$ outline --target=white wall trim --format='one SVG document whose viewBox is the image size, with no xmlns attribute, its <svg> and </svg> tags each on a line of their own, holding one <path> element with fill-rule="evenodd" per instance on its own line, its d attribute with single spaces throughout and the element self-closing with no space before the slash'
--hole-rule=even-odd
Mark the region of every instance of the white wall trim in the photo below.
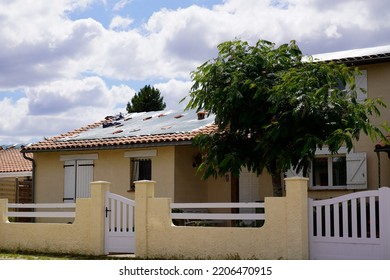
<svg viewBox="0 0 390 280">
<path fill-rule="evenodd" d="M 96 153 L 94 154 L 83 154 L 65 155 L 60 155 L 60 161 L 77 160 L 97 160 L 98 158 L 98 154 Z"/>
<path fill-rule="evenodd" d="M 154 150 L 144 150 L 128 151 L 124 153 L 124 157 L 131 158 L 142 158 L 153 157 L 157 156 L 157 150 L 153 149 Z"/>
<path fill-rule="evenodd" d="M 32 172 L 30 171 L 27 171 L 23 172 L 8 172 L 0 173 L 0 178 L 4 178 L 21 177 L 30 177 L 32 176 Z"/>
<path fill-rule="evenodd" d="M 315 153 L 316 157 L 318 155 L 331 155 L 331 152 L 330 152 L 328 147 L 323 147 L 322 149 L 318 149 L 318 147 Z M 336 154 L 332 154 L 334 155 L 341 154 L 347 154 L 348 152 L 347 147 L 340 147 L 340 149 L 338 150 Z M 354 152 L 353 151 L 352 149 L 350 153 Z"/>
</svg>

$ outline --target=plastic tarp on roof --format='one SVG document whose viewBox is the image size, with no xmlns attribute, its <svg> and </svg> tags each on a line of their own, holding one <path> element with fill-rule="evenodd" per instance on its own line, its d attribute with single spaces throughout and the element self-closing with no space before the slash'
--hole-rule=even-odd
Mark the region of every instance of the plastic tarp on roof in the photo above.
<svg viewBox="0 0 390 280">
<path fill-rule="evenodd" d="M 100 126 L 71 137 L 64 138 L 58 141 L 79 140 L 85 140 L 111 138 L 128 137 L 135 137 L 139 136 L 178 133 L 188 133 L 214 123 L 215 116 L 211 114 L 209 115 L 205 115 L 204 119 L 198 120 L 198 116 L 196 110 L 189 110 L 187 111 L 161 111 L 137 113 L 128 114 L 119 120 L 113 120 L 114 125 L 107 127 Z"/>
</svg>

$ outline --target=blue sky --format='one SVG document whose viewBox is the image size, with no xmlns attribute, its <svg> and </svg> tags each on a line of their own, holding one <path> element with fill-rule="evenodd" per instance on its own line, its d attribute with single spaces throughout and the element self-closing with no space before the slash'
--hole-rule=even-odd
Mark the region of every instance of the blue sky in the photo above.
<svg viewBox="0 0 390 280">
<path fill-rule="evenodd" d="M 237 38 L 253 43 L 259 39 L 265 39 L 279 44 L 295 40 L 305 54 L 312 54 L 384 45 L 390 45 L 390 8 L 386 0 L 209 0 L 59 0 L 53 1 L 39 0 L 0 1 L 0 144 L 26 143 L 59 134 L 99 120 L 109 115 L 125 111 L 125 105 L 138 90 L 147 84 L 157 87 L 162 93 L 169 109 L 177 109 L 186 105 L 177 103 L 187 94 L 191 84 L 189 73 L 204 62 L 217 54 L 216 48 L 219 43 Z"/>
</svg>

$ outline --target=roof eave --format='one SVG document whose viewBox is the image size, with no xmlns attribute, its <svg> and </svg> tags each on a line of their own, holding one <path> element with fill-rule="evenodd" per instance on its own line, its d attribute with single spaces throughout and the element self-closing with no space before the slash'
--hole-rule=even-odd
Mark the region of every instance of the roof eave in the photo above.
<svg viewBox="0 0 390 280">
<path fill-rule="evenodd" d="M 188 140 L 183 141 L 176 141 L 162 142 L 144 143 L 140 143 L 120 145 L 115 145 L 95 146 L 87 147 L 79 146 L 81 147 L 64 148 L 60 148 L 38 149 L 29 149 L 20 151 L 23 153 L 31 153 L 52 152 L 56 152 L 83 151 L 104 150 L 108 150 L 131 149 L 138 148 L 155 147 L 178 146 L 188 145 L 192 145 L 192 141 Z"/>
</svg>

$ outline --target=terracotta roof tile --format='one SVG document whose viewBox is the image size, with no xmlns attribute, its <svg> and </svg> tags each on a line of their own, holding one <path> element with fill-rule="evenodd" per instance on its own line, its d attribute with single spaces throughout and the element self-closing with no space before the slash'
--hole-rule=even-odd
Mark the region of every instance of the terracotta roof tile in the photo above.
<svg viewBox="0 0 390 280">
<path fill-rule="evenodd" d="M 32 165 L 31 161 L 25 159 L 20 151 L 20 149 L 16 148 L 8 148 L 6 149 L 1 149 L 0 152 L 0 173 L 19 172 L 25 172 L 32 171 Z M 26 156 L 32 157 L 31 153 Z"/>
</svg>

